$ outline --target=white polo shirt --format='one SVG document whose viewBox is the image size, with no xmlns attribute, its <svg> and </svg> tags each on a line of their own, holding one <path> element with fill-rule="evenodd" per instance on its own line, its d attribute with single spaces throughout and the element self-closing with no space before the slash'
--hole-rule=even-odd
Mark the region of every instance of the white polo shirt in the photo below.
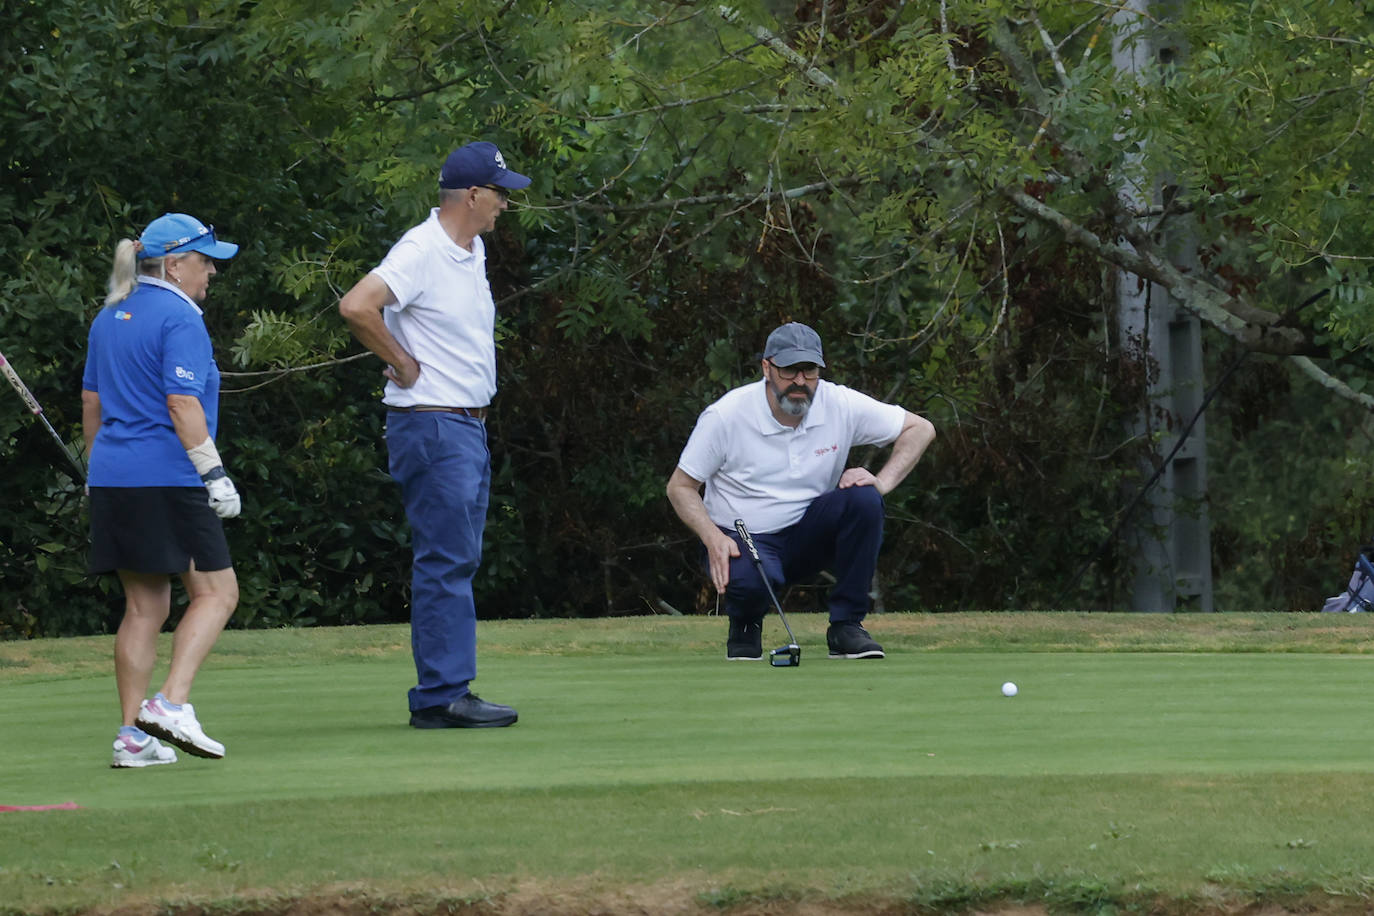
<svg viewBox="0 0 1374 916">
<path fill-rule="evenodd" d="M 811 407 L 795 430 L 779 423 L 770 411 L 765 380 L 733 389 L 702 412 L 677 465 L 687 475 L 705 483 L 704 503 L 713 523 L 732 531 L 735 519 L 743 519 L 752 532 L 774 533 L 797 523 L 815 498 L 836 487 L 843 472 L 852 446 L 889 444 L 901 434 L 907 411 L 898 405 L 885 404 L 855 390 L 821 380 Z"/>
<path fill-rule="evenodd" d="M 406 389 L 388 381 L 382 402 L 397 407 L 421 405 L 467 407 L 488 406 L 496 392 L 496 357 L 494 337 L 495 307 L 486 275 L 484 246 L 480 237 L 474 237 L 471 252 L 456 244 L 441 227 L 436 207 L 426 221 L 407 231 L 373 271 L 389 288 L 398 301 L 384 310 L 383 317 L 388 330 L 422 367 L 416 384 Z"/>
</svg>

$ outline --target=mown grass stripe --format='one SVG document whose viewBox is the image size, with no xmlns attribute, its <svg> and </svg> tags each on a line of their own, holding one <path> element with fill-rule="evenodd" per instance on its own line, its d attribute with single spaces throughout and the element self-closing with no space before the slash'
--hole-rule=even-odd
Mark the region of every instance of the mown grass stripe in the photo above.
<svg viewBox="0 0 1374 916">
<path fill-rule="evenodd" d="M 192 760 L 142 773 L 107 769 L 115 706 L 106 639 L 39 647 L 24 657 L 53 669 L 35 678 L 18 665 L 0 669 L 0 730 L 23 741 L 0 769 L 0 805 L 78 801 L 83 810 L 0 814 L 0 901 L 16 910 L 320 893 L 342 886 L 380 896 L 504 894 L 530 886 L 689 887 L 704 907 L 787 891 L 825 899 L 867 895 L 945 907 L 994 895 L 1123 901 L 1147 893 L 1178 901 L 1218 894 L 1230 901 L 1322 892 L 1365 893 L 1371 860 L 1368 736 L 1374 713 L 1366 688 L 1374 656 L 1320 651 L 1306 634 L 1291 652 L 1047 651 L 1033 634 L 1064 625 L 1025 615 L 988 615 L 1003 629 L 1025 618 L 1024 636 L 1010 652 L 993 652 L 986 633 L 967 637 L 964 650 L 896 649 L 884 662 L 829 662 L 813 642 L 799 669 L 725 663 L 720 657 L 721 622 L 626 621 L 498 627 L 482 662 L 478 691 L 521 709 L 521 723 L 502 730 L 419 732 L 405 727 L 405 692 L 413 672 L 397 628 L 228 635 L 197 684 L 196 702 L 208 729 L 230 747 L 224 762 Z M 885 619 L 890 650 L 923 631 L 911 621 Z M 801 615 L 799 638 L 815 641 L 824 624 Z M 997 688 L 1010 678 L 1022 692 L 1009 700 Z M 1363 639 L 1352 624 L 1336 642 Z M 1215 647 L 1214 637 L 1194 628 L 1201 646 Z M 1245 640 L 1262 642 L 1250 621 Z"/>
</svg>

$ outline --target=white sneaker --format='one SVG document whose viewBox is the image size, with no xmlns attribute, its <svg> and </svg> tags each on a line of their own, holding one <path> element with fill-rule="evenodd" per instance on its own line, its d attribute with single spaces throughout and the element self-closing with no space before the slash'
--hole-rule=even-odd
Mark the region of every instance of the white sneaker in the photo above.
<svg viewBox="0 0 1374 916">
<path fill-rule="evenodd" d="M 114 741 L 111 768 L 137 768 L 178 762 L 177 756 L 174 750 L 161 744 L 155 737 L 145 736 L 143 744 L 131 735 L 121 735 Z"/>
<path fill-rule="evenodd" d="M 217 759 L 225 755 L 225 746 L 205 735 L 196 717 L 192 704 L 188 702 L 175 711 L 170 708 L 171 704 L 159 693 L 153 699 L 143 701 L 136 722 L 138 726 L 148 733 L 171 743 L 181 750 L 198 757 Z"/>
</svg>

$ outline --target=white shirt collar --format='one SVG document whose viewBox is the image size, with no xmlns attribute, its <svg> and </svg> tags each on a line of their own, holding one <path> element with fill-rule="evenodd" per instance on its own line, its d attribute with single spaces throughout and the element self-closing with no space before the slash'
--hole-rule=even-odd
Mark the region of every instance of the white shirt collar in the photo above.
<svg viewBox="0 0 1374 916">
<path fill-rule="evenodd" d="M 177 286 L 159 278 L 146 275 L 141 275 L 137 277 L 139 283 L 156 286 L 173 292 L 182 298 L 196 310 L 197 314 L 203 316 L 203 312 L 199 305 Z"/>
<path fill-rule="evenodd" d="M 439 207 L 431 208 L 430 216 L 426 222 L 437 238 L 442 240 L 439 244 L 443 252 L 456 261 L 463 262 L 476 258 L 481 251 L 479 247 L 481 245 L 480 236 L 474 236 L 471 249 L 464 248 L 452 239 L 439 221 Z"/>
</svg>

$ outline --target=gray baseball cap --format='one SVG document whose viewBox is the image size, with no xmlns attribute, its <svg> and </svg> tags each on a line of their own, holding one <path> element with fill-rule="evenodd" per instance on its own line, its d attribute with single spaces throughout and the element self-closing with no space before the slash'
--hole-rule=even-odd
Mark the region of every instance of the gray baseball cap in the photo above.
<svg viewBox="0 0 1374 916">
<path fill-rule="evenodd" d="M 821 340 L 818 334 L 810 327 L 804 324 L 793 322 L 778 327 L 768 337 L 763 354 L 764 358 L 779 366 L 788 366 L 809 362 L 825 368 Z"/>
</svg>

